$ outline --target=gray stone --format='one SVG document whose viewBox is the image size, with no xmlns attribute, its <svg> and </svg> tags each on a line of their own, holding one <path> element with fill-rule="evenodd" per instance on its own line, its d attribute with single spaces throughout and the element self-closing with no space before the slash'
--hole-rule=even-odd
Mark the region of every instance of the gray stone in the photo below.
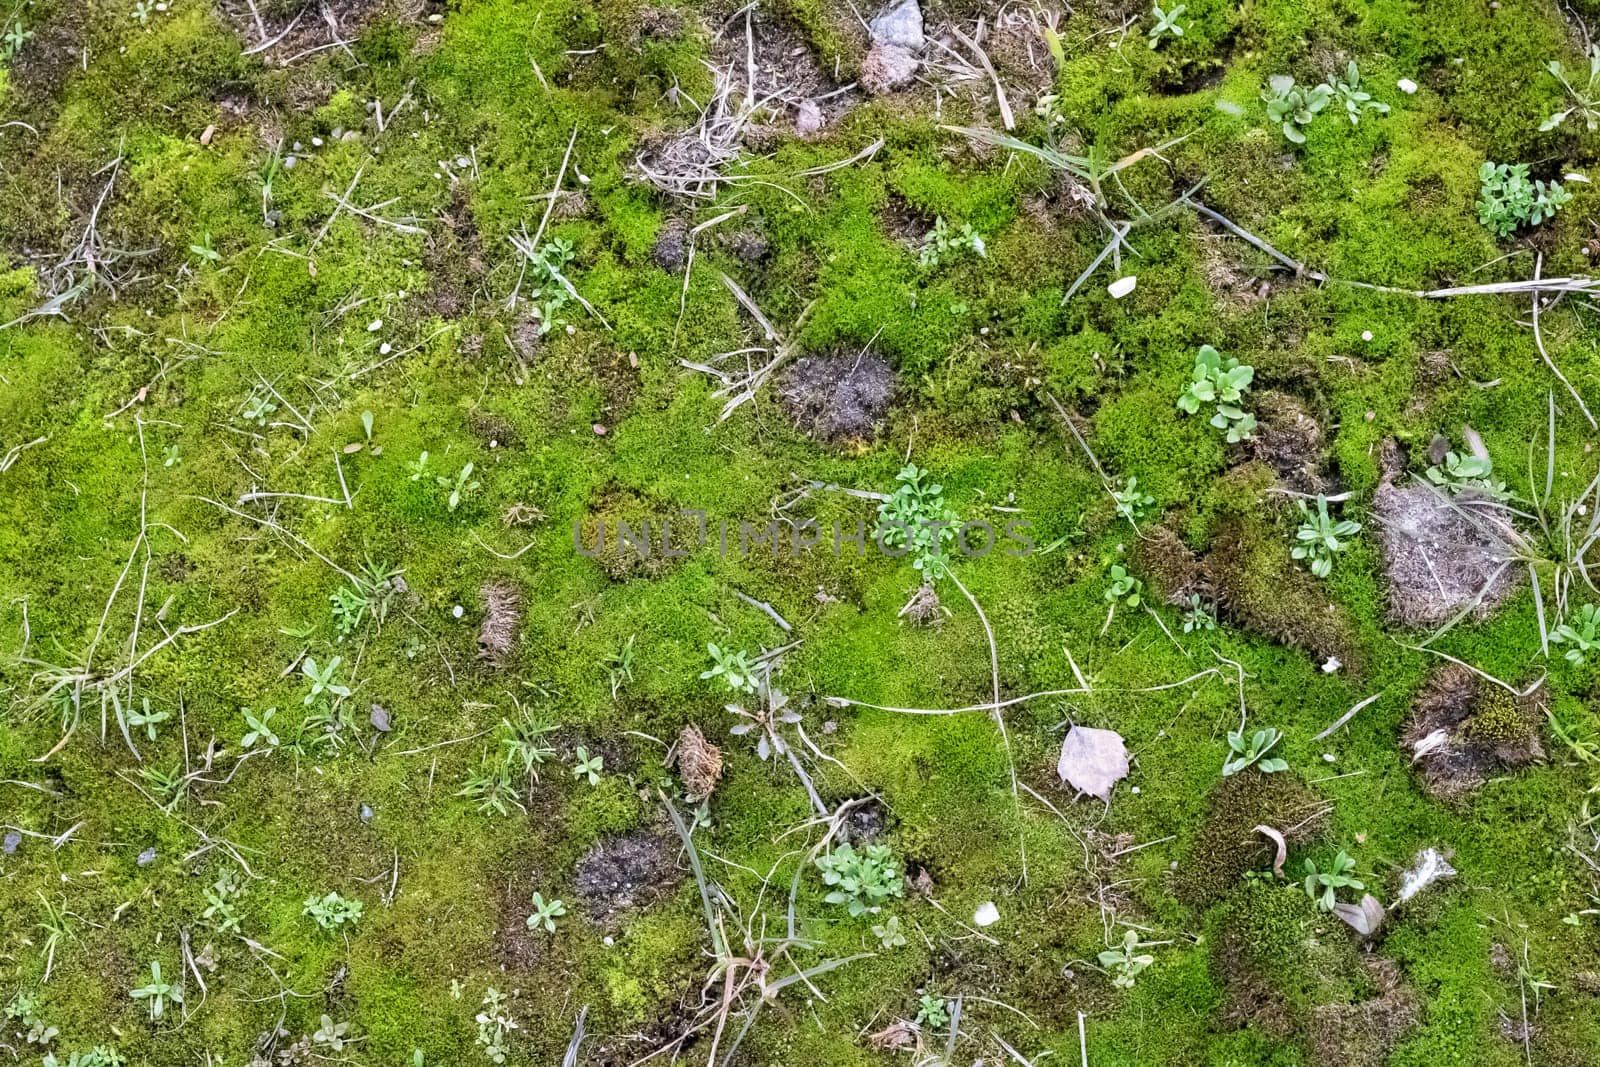
<svg viewBox="0 0 1600 1067">
<path fill-rule="evenodd" d="M 901 0 L 883 11 L 870 21 L 869 30 L 874 46 L 895 46 L 915 52 L 924 49 L 925 43 L 922 13 L 917 0 Z"/>
<path fill-rule="evenodd" d="M 882 95 L 910 83 L 915 77 L 919 64 L 918 60 L 911 50 L 899 45 L 874 45 L 863 60 L 861 75 L 861 85 L 870 95 Z"/>
</svg>

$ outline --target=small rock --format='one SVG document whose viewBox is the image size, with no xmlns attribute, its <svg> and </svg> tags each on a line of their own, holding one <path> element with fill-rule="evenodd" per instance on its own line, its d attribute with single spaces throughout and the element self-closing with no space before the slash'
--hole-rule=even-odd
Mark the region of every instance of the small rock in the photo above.
<svg viewBox="0 0 1600 1067">
<path fill-rule="evenodd" d="M 1413 94 L 1417 91 L 1418 87 L 1417 83 L 1407 78 L 1398 79 L 1397 87 L 1403 92 L 1409 95 Z"/>
<path fill-rule="evenodd" d="M 215 124 L 211 124 L 206 127 L 200 136 L 199 143 L 203 146 L 210 146 L 216 130 Z"/>
<path fill-rule="evenodd" d="M 1107 287 L 1108 294 L 1116 299 L 1120 299 L 1134 291 L 1137 283 L 1137 277 L 1130 275 L 1116 280 Z"/>
<path fill-rule="evenodd" d="M 975 911 L 973 919 L 974 924 L 981 928 L 993 925 L 999 921 L 1001 916 L 996 905 L 992 901 L 983 903 Z"/>
<path fill-rule="evenodd" d="M 138 866 L 143 867 L 147 866 L 154 862 L 157 856 L 157 851 L 154 847 L 150 847 L 140 852 L 136 860 Z"/>
<path fill-rule="evenodd" d="M 391 731 L 392 726 L 390 713 L 381 705 L 373 703 L 370 710 L 370 722 L 373 727 L 380 732 L 387 733 Z"/>
<path fill-rule="evenodd" d="M 2 843 L 0 841 L 0 853 L 7 855 L 13 855 L 18 849 L 22 841 L 22 835 L 15 831 L 10 831 L 5 836 Z"/>
<path fill-rule="evenodd" d="M 596 423 L 592 425 L 593 432 L 598 436 L 605 436 L 608 432 L 607 428 L 604 424 Z"/>
<path fill-rule="evenodd" d="M 360 821 L 364 824 L 370 824 L 375 816 L 374 810 L 369 804 L 363 803 L 360 808 L 359 813 Z"/>
<path fill-rule="evenodd" d="M 1362 332 L 1361 337 L 1362 341 L 1367 342 L 1371 342 L 1374 338 L 1373 331 L 1367 330 Z"/>
<path fill-rule="evenodd" d="M 796 133 L 802 137 L 812 137 L 821 131 L 825 123 L 824 117 L 820 107 L 815 101 L 807 100 L 801 103 L 798 108 L 795 122 Z"/>
<path fill-rule="evenodd" d="M 895 46 L 913 51 L 919 51 L 925 47 L 923 19 L 918 0 L 900 0 L 870 20 L 869 30 L 873 44 L 877 46 Z"/>
<path fill-rule="evenodd" d="M 1330 656 L 1321 666 L 1322 673 L 1329 674 L 1337 672 L 1343 665 L 1337 656 Z"/>
<path fill-rule="evenodd" d="M 286 170 L 293 169 L 296 165 L 297 161 L 296 157 L 289 155 L 284 158 L 283 163 L 283 169 Z"/>
<path fill-rule="evenodd" d="M 914 79 L 920 63 L 910 49 L 894 45 L 874 45 L 862 61 L 861 83 L 866 92 L 872 95 L 882 95 L 910 83 Z"/>
</svg>

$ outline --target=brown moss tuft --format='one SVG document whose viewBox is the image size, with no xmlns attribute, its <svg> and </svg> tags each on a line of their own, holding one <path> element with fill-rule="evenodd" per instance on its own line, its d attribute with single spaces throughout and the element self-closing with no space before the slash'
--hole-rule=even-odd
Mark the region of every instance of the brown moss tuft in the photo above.
<svg viewBox="0 0 1600 1067">
<path fill-rule="evenodd" d="M 1543 717 L 1543 694 L 1538 691 L 1520 698 L 1485 680 L 1463 666 L 1447 662 L 1434 671 L 1419 694 L 1402 733 L 1402 742 L 1411 753 L 1425 788 L 1438 799 L 1455 802 L 1465 799 L 1498 771 L 1524 766 L 1545 757 L 1538 731 Z"/>
<path fill-rule="evenodd" d="M 492 582 L 481 588 L 485 614 L 478 638 L 480 656 L 501 667 L 514 650 L 521 625 L 522 604 L 520 594 L 514 586 L 504 582 Z"/>
<path fill-rule="evenodd" d="M 701 801 L 710 796 L 723 773 L 723 761 L 720 749 L 706 739 L 697 726 L 690 724 L 683 728 L 672 757 L 676 763 L 688 800 Z"/>
<path fill-rule="evenodd" d="M 1322 660 L 1334 656 L 1347 665 L 1357 666 L 1360 658 L 1352 622 L 1343 609 L 1328 598 L 1317 579 L 1292 562 L 1287 543 L 1273 528 L 1258 519 L 1238 517 L 1223 521 L 1206 561 L 1222 612 L 1240 625 L 1288 646 L 1303 648 Z"/>
</svg>

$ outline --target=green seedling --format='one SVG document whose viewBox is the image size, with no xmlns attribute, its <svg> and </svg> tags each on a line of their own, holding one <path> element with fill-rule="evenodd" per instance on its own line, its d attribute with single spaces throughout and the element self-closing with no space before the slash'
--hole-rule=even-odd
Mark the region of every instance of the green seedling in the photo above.
<svg viewBox="0 0 1600 1067">
<path fill-rule="evenodd" d="M 1356 867 L 1355 860 L 1341 848 L 1327 871 L 1319 871 L 1312 859 L 1305 860 L 1306 877 L 1304 881 L 1304 890 L 1322 912 L 1331 912 L 1337 902 L 1337 890 L 1345 888 L 1364 890 L 1364 883 L 1348 874 Z"/>
<path fill-rule="evenodd" d="M 542 928 L 548 933 L 554 934 L 557 928 L 556 919 L 567 914 L 564 902 L 559 899 L 546 900 L 541 893 L 536 891 L 531 899 L 535 912 L 527 917 L 527 926 L 530 931 Z"/>
<path fill-rule="evenodd" d="M 1327 497 L 1318 494 L 1314 511 L 1303 501 L 1298 501 L 1303 519 L 1296 533 L 1296 543 L 1291 550 L 1291 557 L 1300 560 L 1309 560 L 1310 571 L 1318 578 L 1327 578 L 1331 573 L 1335 555 L 1346 550 L 1349 540 L 1361 531 L 1361 525 L 1351 520 L 1332 520 L 1329 514 Z"/>
<path fill-rule="evenodd" d="M 151 980 L 144 986 L 130 990 L 131 999 L 147 1001 L 151 1020 L 158 1021 L 162 1018 L 170 1004 L 182 1005 L 184 1001 L 182 990 L 178 985 L 163 979 L 160 963 L 152 960 L 149 965 Z"/>
<path fill-rule="evenodd" d="M 1154 963 L 1154 956 L 1137 951 L 1143 946 L 1139 939 L 1137 931 L 1131 929 L 1126 932 L 1120 945 L 1100 952 L 1098 958 L 1100 965 L 1110 973 L 1113 986 L 1124 989 L 1133 988 L 1140 973 Z"/>
<path fill-rule="evenodd" d="M 1266 754 L 1282 740 L 1282 736 L 1276 728 L 1268 727 L 1254 731 L 1247 739 L 1242 731 L 1233 731 L 1228 734 L 1227 741 L 1233 756 L 1226 761 L 1222 770 L 1222 777 L 1229 777 L 1254 765 L 1261 773 L 1276 773 L 1288 770 L 1288 763 L 1283 759 L 1274 757 L 1268 758 Z"/>
</svg>

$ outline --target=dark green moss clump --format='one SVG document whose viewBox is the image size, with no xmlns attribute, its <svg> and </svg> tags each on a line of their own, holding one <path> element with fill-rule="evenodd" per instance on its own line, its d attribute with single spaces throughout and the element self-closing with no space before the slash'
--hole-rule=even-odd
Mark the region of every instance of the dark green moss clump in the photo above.
<svg viewBox="0 0 1600 1067">
<path fill-rule="evenodd" d="M 1178 870 L 1174 890 L 1180 900 L 1192 906 L 1203 907 L 1217 901 L 1235 889 L 1246 871 L 1262 868 L 1271 863 L 1275 846 L 1254 827 L 1265 824 L 1281 831 L 1291 846 L 1312 839 L 1322 827 L 1324 803 L 1296 778 L 1286 773 L 1266 774 L 1248 770 L 1222 780 L 1210 793 L 1203 819 Z"/>
</svg>

